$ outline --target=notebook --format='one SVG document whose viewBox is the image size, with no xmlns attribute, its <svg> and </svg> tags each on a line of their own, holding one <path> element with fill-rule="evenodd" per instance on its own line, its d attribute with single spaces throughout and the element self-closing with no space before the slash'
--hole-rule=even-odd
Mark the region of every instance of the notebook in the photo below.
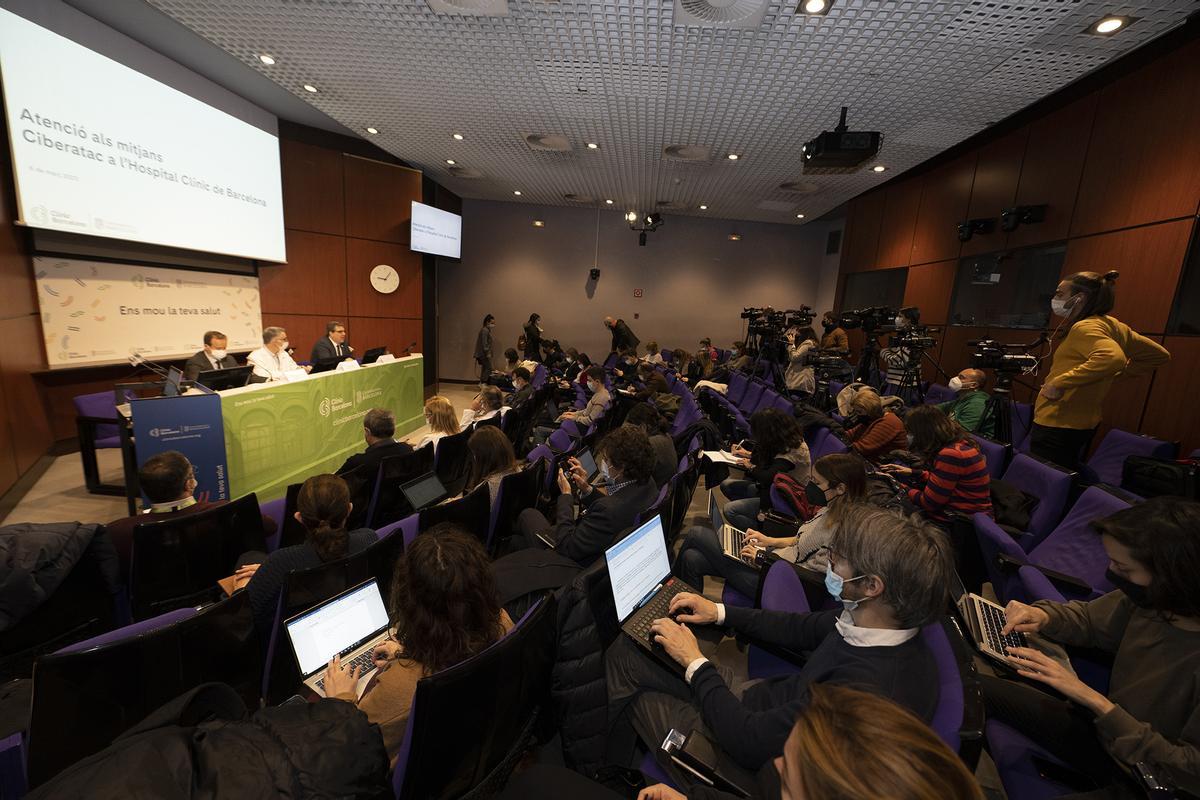
<svg viewBox="0 0 1200 800">
<path fill-rule="evenodd" d="M 389 625 L 387 612 L 376 581 L 371 579 L 287 620 L 285 627 L 304 684 L 325 698 L 324 675 L 329 662 L 336 655 L 340 655 L 345 668 L 357 667 L 360 675 L 355 696 L 361 696 L 376 669 L 372 656 L 376 645 L 387 638 Z"/>
</svg>

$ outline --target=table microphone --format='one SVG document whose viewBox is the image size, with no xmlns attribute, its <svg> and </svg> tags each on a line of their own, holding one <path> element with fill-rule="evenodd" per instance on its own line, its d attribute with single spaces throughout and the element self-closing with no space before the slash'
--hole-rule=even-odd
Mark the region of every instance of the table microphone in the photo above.
<svg viewBox="0 0 1200 800">
<path fill-rule="evenodd" d="M 168 377 L 168 371 L 164 368 L 146 359 L 139 353 L 135 351 L 129 356 L 129 360 L 132 365 L 147 368 L 164 378 Z"/>
<path fill-rule="evenodd" d="M 411 355 L 412 351 L 417 345 L 417 341 L 414 340 L 412 343 L 405 348 L 405 356 Z"/>
</svg>

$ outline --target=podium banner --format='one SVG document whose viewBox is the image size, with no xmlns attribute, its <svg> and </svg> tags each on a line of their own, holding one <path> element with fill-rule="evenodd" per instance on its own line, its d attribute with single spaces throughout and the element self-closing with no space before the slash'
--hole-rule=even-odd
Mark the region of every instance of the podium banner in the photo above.
<svg viewBox="0 0 1200 800">
<path fill-rule="evenodd" d="M 172 450 L 182 453 L 193 465 L 197 486 L 194 496 L 200 501 L 226 500 L 231 498 L 220 397 L 214 394 L 138 399 L 131 401 L 132 420 L 139 466 L 153 455 Z"/>
<path fill-rule="evenodd" d="M 301 381 L 260 385 L 223 392 L 220 398 L 233 497 L 255 492 L 261 501 L 284 496 L 287 486 L 323 472 L 335 472 L 349 455 L 365 450 L 362 420 L 370 408 L 389 408 L 396 416 L 396 434 L 398 438 L 423 426 L 423 359 L 416 357 L 345 372 L 327 372 Z"/>
</svg>

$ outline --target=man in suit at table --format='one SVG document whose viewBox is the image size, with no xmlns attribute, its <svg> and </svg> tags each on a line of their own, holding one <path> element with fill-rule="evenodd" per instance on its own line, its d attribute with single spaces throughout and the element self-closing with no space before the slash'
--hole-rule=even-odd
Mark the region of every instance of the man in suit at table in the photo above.
<svg viewBox="0 0 1200 800">
<path fill-rule="evenodd" d="M 234 368 L 238 366 L 236 359 L 227 353 L 227 336 L 218 331 L 207 331 L 203 338 L 204 347 L 187 361 L 184 368 L 184 379 L 190 381 L 196 380 L 199 374 L 206 371 Z"/>
<path fill-rule="evenodd" d="M 327 335 L 315 343 L 311 352 L 311 363 L 315 363 L 320 360 L 337 358 L 346 359 L 353 358 L 353 348 L 346 342 L 347 336 L 346 328 L 341 322 L 331 321 L 326 325 Z"/>
<path fill-rule="evenodd" d="M 363 420 L 364 437 L 368 447 L 363 452 L 350 456 L 338 470 L 338 474 L 343 474 L 351 470 L 368 465 L 378 466 L 385 458 L 412 453 L 413 449 L 409 444 L 395 440 L 395 416 L 389 409 L 373 408 L 367 412 Z"/>
</svg>

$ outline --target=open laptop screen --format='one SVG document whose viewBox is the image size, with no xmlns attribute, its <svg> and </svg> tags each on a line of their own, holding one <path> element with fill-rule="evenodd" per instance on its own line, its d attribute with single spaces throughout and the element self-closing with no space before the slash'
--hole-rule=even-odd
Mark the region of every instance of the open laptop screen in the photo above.
<svg viewBox="0 0 1200 800">
<path fill-rule="evenodd" d="M 656 515 L 605 552 L 618 620 L 622 622 L 635 611 L 658 585 L 670 576 L 670 567 L 661 518 Z"/>
<path fill-rule="evenodd" d="M 724 519 L 720 508 L 717 502 L 714 491 L 709 490 L 709 510 L 712 528 L 716 531 L 720 532 L 724 524 Z"/>
<path fill-rule="evenodd" d="M 163 396 L 170 397 L 180 396 L 181 392 L 181 382 L 183 378 L 183 373 L 178 367 L 169 367 L 163 390 Z"/>
<path fill-rule="evenodd" d="M 434 472 L 405 484 L 400 489 L 414 510 L 420 509 L 440 499 L 446 495 L 446 490 Z"/>
<path fill-rule="evenodd" d="M 287 621 L 285 625 L 303 675 L 307 676 L 324 667 L 334 655 L 358 643 L 367 641 L 389 625 L 387 613 L 376 582 L 371 580 Z"/>
<path fill-rule="evenodd" d="M 599 470 L 591 452 L 589 448 L 582 448 L 577 455 L 577 459 L 584 470 L 589 481 L 595 477 Z"/>
</svg>

